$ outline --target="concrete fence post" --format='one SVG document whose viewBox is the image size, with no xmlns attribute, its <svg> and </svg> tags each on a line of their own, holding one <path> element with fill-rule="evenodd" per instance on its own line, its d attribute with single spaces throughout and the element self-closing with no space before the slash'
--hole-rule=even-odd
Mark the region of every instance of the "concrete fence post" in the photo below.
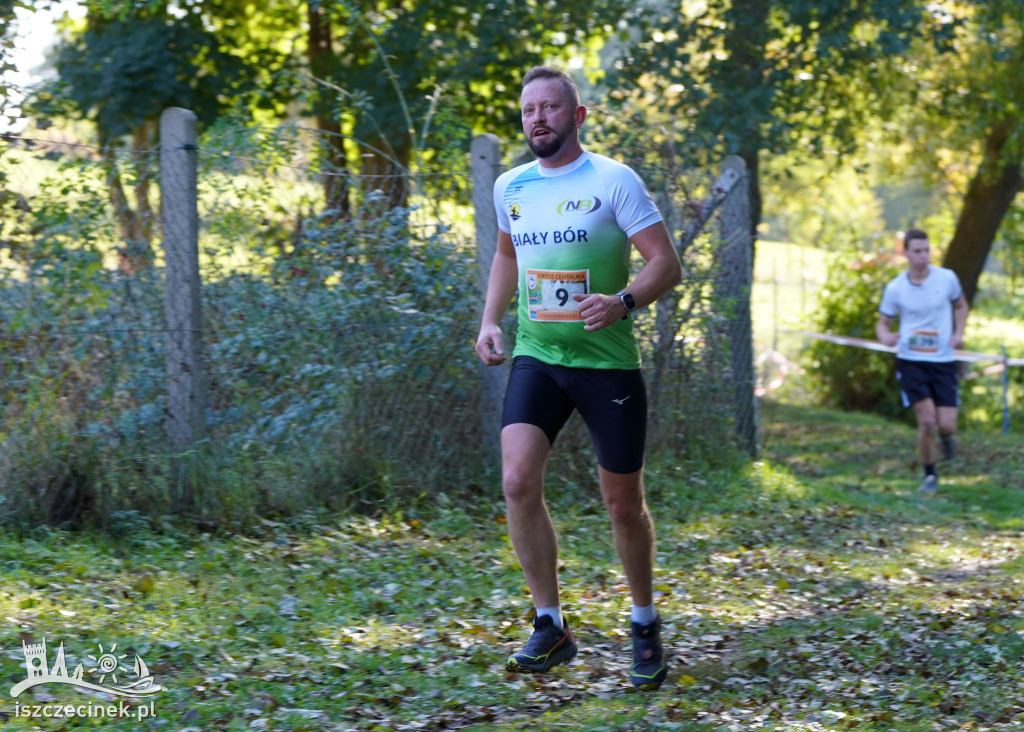
<svg viewBox="0 0 1024 732">
<path fill-rule="evenodd" d="M 735 418 L 735 431 L 740 444 L 751 456 L 756 456 L 759 448 L 759 411 L 755 391 L 756 381 L 753 359 L 751 305 L 751 296 L 753 281 L 753 246 L 749 197 L 749 179 L 745 161 L 737 155 L 730 155 L 723 162 L 723 174 L 730 173 L 736 181 L 722 202 L 719 223 L 720 243 L 715 253 L 718 269 L 715 285 L 715 301 L 726 313 L 725 321 L 726 335 L 729 345 L 729 367 L 733 390 L 732 407 Z"/>
<path fill-rule="evenodd" d="M 198 253 L 197 164 L 197 138 L 196 115 L 188 109 L 167 108 L 160 115 L 161 210 L 165 271 L 165 299 L 168 438 L 173 453 L 172 496 L 177 508 L 189 508 L 194 502 L 189 453 L 200 436 L 203 420 L 200 285 Z"/>
<path fill-rule="evenodd" d="M 482 310 L 498 235 L 497 221 L 492 198 L 493 185 L 501 170 L 501 151 L 499 139 L 495 134 L 487 133 L 476 136 L 471 143 L 472 198 L 474 209 L 478 272 L 478 300 L 480 312 Z M 508 371 L 508 362 L 501 367 L 480 366 L 481 430 L 483 449 L 493 458 L 500 457 L 500 426 L 501 408 Z M 508 341 L 507 329 L 505 335 Z"/>
</svg>

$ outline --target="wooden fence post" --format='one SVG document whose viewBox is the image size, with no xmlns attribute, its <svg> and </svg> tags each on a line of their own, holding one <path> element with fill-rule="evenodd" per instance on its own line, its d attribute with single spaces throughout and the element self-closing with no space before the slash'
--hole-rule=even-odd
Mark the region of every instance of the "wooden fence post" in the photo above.
<svg viewBox="0 0 1024 732">
<path fill-rule="evenodd" d="M 200 435 L 203 422 L 200 287 L 198 252 L 197 169 L 197 141 L 196 116 L 192 111 L 179 108 L 167 108 L 160 115 L 161 210 L 165 269 L 165 298 L 168 437 L 174 456 L 172 460 L 172 495 L 177 508 L 190 508 L 194 502 L 188 455 Z"/>
<path fill-rule="evenodd" d="M 472 197 L 474 209 L 477 249 L 478 277 L 478 301 L 482 310 L 498 235 L 497 220 L 493 203 L 493 185 L 499 174 L 501 165 L 501 151 L 499 139 L 495 134 L 487 133 L 476 136 L 471 143 Z M 481 427 L 482 443 L 485 452 L 492 458 L 500 456 L 500 428 L 501 408 L 508 371 L 508 362 L 501 367 L 480 366 Z M 509 336 L 506 329 L 505 336 L 507 342 Z M 506 350 L 510 347 L 511 343 L 506 343 Z"/>
<path fill-rule="evenodd" d="M 735 416 L 735 432 L 741 446 L 752 456 L 756 456 L 759 448 L 759 419 L 752 345 L 751 298 L 753 280 L 753 251 L 749 199 L 749 179 L 744 159 L 731 154 L 723 162 L 723 176 L 728 173 L 736 182 L 722 201 L 719 223 L 721 242 L 715 253 L 718 269 L 715 285 L 715 303 L 726 312 L 725 326 L 729 347 L 729 362 L 733 388 L 732 409 Z"/>
</svg>

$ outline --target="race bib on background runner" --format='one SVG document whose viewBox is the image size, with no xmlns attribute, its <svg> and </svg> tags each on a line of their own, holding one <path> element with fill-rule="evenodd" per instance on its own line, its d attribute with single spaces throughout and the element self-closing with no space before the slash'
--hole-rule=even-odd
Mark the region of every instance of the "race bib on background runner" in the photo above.
<svg viewBox="0 0 1024 732">
<path fill-rule="evenodd" d="M 937 353 L 939 350 L 939 336 L 938 331 L 932 330 L 915 330 L 910 334 L 908 342 L 908 347 L 912 352 L 921 353 Z"/>
<path fill-rule="evenodd" d="M 568 271 L 552 270 L 537 270 L 527 269 L 526 276 L 529 315 L 530 319 L 539 322 L 551 322 L 582 321 L 579 309 L 579 303 L 573 299 L 573 295 L 585 295 L 589 293 L 589 269 Z"/>
</svg>

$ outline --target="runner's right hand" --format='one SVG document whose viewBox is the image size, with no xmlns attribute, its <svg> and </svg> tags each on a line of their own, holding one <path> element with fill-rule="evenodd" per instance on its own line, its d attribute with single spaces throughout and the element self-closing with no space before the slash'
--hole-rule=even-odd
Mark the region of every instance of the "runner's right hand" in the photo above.
<svg viewBox="0 0 1024 732">
<path fill-rule="evenodd" d="M 482 362 L 488 366 L 496 366 L 505 362 L 506 358 L 504 351 L 502 334 L 499 327 L 492 325 L 481 327 L 475 349 Z"/>
</svg>

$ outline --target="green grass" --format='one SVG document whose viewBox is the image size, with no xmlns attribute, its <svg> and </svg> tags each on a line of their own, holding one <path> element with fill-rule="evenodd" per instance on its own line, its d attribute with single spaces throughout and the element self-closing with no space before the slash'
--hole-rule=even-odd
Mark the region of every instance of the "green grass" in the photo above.
<svg viewBox="0 0 1024 732">
<path fill-rule="evenodd" d="M 87 662 L 101 644 L 141 655 L 164 690 L 155 698 L 156 721 L 102 722 L 102 729 L 420 730 L 424 729 L 737 730 L 1016 730 L 1024 723 L 1024 619 L 1020 612 L 1024 547 L 1020 477 L 1024 472 L 1024 447 L 1012 435 L 963 440 L 957 462 L 944 467 L 940 494 L 924 501 L 914 493 L 920 475 L 913 463 L 913 430 L 873 418 L 769 401 L 761 412 L 766 440 L 761 460 L 738 473 L 699 473 L 684 465 L 649 465 L 647 490 L 658 528 L 657 594 L 672 662 L 669 680 L 658 693 L 636 693 L 626 680 L 628 594 L 609 536 L 606 516 L 594 489 L 562 486 L 554 475 L 549 500 L 561 536 L 563 603 L 582 645 L 578 659 L 544 677 L 506 675 L 501 662 L 528 634 L 529 599 L 506 533 L 498 486 L 470 506 L 454 505 L 433 487 L 425 487 L 425 505 L 375 518 L 316 514 L 288 523 L 266 521 L 250 536 L 179 535 L 171 526 L 145 530 L 128 522 L 112 539 L 41 530 L 29 537 L 0 537 L 0 693 L 25 677 L 21 640 L 63 643 L 71 659 Z M 84 703 L 90 696 L 50 684 L 34 702 Z M 8 718 L 4 729 L 57 729 L 37 721 Z M 66 729 L 101 725 L 71 719 Z"/>
</svg>

